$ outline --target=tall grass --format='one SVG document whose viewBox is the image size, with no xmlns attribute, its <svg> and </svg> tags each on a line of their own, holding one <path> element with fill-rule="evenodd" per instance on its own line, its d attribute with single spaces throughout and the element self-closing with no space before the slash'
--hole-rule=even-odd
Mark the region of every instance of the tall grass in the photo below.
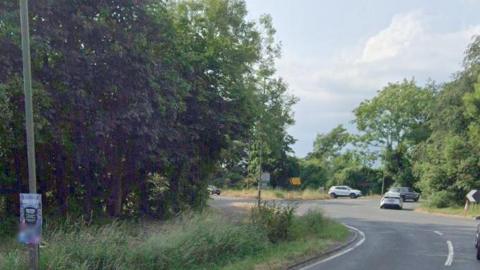
<svg viewBox="0 0 480 270">
<path fill-rule="evenodd" d="M 262 198 L 270 200 L 277 199 L 303 200 L 319 200 L 328 199 L 329 195 L 325 192 L 313 189 L 299 190 L 290 191 L 282 189 L 267 189 L 262 191 Z M 227 189 L 222 191 L 222 195 L 234 197 L 255 197 L 258 195 L 258 191 L 255 189 Z"/>
<path fill-rule="evenodd" d="M 40 269 L 68 270 L 75 269 L 89 270 L 104 269 L 108 270 L 145 269 L 218 269 L 227 265 L 234 265 L 240 261 L 266 255 L 287 242 L 298 241 L 297 246 L 302 246 L 306 239 L 318 237 L 328 239 L 338 239 L 342 237 L 332 232 L 325 232 L 326 219 L 319 213 L 311 213 L 303 217 L 285 216 L 288 222 L 273 223 L 269 222 L 261 226 L 259 222 L 234 223 L 217 213 L 208 212 L 201 214 L 189 214 L 162 225 L 157 225 L 155 230 L 150 230 L 138 223 L 124 223 L 117 222 L 99 226 L 87 226 L 79 223 L 69 228 L 63 226 L 56 230 L 50 228 L 45 236 L 45 245 L 41 250 Z M 0 270 L 27 269 L 25 248 L 17 244 L 12 244 L 7 251 L 0 252 Z M 257 216 L 257 220 L 272 220 L 271 212 L 266 205 L 264 211 Z M 272 240 L 272 231 L 288 231 L 288 237 L 278 237 Z M 275 212 L 280 216 L 289 211 L 278 208 Z M 335 230 L 345 233 L 344 228 L 337 224 Z"/>
</svg>

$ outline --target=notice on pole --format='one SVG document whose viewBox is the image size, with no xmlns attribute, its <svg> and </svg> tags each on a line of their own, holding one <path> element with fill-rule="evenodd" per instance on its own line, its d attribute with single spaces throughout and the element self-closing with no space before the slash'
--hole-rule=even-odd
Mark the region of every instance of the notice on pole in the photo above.
<svg viewBox="0 0 480 270">
<path fill-rule="evenodd" d="M 41 196 L 40 194 L 22 193 L 20 196 L 20 228 L 18 239 L 21 243 L 28 244 L 39 244 L 41 239 L 42 227 L 42 207 Z"/>
<path fill-rule="evenodd" d="M 266 183 L 270 182 L 270 179 L 271 177 L 269 172 L 262 172 L 261 176 L 261 180 L 262 182 L 266 182 Z"/>
</svg>

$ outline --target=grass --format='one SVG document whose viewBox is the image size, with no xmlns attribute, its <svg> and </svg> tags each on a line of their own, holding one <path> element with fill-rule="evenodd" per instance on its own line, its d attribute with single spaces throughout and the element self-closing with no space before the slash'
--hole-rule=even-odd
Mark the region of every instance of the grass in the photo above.
<svg viewBox="0 0 480 270">
<path fill-rule="evenodd" d="M 465 206 L 454 206 L 443 208 L 439 208 L 430 206 L 423 202 L 421 206 L 416 209 L 421 212 L 426 212 L 434 214 L 438 214 L 455 216 L 459 216 L 472 218 L 475 217 L 480 216 L 480 206 L 474 204 L 470 206 L 467 212 L 465 212 L 464 207 Z"/>
<path fill-rule="evenodd" d="M 257 254 L 217 269 L 232 270 L 237 270 L 252 269 L 259 270 L 286 269 L 286 266 L 303 261 L 321 253 L 327 249 L 332 245 L 346 239 L 348 235 L 348 230 L 343 226 L 337 223 L 325 221 L 322 223 L 323 229 L 323 233 L 319 234 L 307 234 L 293 241 L 280 243 L 271 247 L 270 249 L 264 250 Z"/>
<path fill-rule="evenodd" d="M 318 200 L 329 199 L 328 193 L 310 189 L 295 191 L 289 191 L 281 189 L 267 189 L 262 191 L 262 199 L 271 200 L 281 199 L 302 200 Z M 235 197 L 257 197 L 258 193 L 257 189 L 244 189 L 240 190 L 234 189 L 227 189 L 222 191 L 222 195 L 226 196 Z"/>
<path fill-rule="evenodd" d="M 139 223 L 125 222 L 115 222 L 105 225 L 95 226 L 75 225 L 46 230 L 45 247 L 41 249 L 40 269 L 89 269 L 181 269 L 268 269 L 285 268 L 285 265 L 303 257 L 318 253 L 333 243 L 345 240 L 349 231 L 341 225 L 323 217 L 320 212 L 311 212 L 301 217 L 294 217 L 289 225 L 289 238 L 275 243 L 269 240 L 268 232 L 263 228 L 251 222 L 235 223 L 216 212 L 208 211 L 202 214 L 190 214 L 160 225 L 156 223 L 145 226 Z M 27 269 L 25 261 L 26 256 L 24 247 L 9 240 L 7 245 L 4 241 L 0 241 L 0 270 Z"/>
</svg>

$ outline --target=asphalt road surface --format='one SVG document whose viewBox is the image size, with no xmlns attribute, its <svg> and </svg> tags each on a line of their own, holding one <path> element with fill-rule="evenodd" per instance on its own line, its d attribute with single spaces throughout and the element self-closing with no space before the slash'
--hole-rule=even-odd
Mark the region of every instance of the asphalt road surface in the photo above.
<svg viewBox="0 0 480 270">
<path fill-rule="evenodd" d="M 364 240 L 345 254 L 329 257 L 304 268 L 306 270 L 328 269 L 343 270 L 381 270 L 396 269 L 427 270 L 450 269 L 469 270 L 480 269 L 480 263 L 475 258 L 474 237 L 476 226 L 476 221 L 469 219 L 441 216 L 415 212 L 416 203 L 404 203 L 404 210 L 383 210 L 378 208 L 379 200 L 363 199 L 337 199 L 321 201 L 310 201 L 299 203 L 298 208 L 299 215 L 309 210 L 320 207 L 327 215 L 359 230 L 364 234 Z M 237 199 L 217 197 L 211 205 L 224 209 L 243 204 L 245 199 Z"/>
</svg>

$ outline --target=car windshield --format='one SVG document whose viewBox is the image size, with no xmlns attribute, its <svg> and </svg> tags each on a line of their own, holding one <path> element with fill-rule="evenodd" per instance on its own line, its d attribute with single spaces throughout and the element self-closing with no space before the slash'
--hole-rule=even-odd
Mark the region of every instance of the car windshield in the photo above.
<svg viewBox="0 0 480 270">
<path fill-rule="evenodd" d="M 396 188 L 390 188 L 390 190 L 388 191 L 395 192 L 399 192 L 402 190 L 399 188 L 394 187 Z"/>
</svg>

